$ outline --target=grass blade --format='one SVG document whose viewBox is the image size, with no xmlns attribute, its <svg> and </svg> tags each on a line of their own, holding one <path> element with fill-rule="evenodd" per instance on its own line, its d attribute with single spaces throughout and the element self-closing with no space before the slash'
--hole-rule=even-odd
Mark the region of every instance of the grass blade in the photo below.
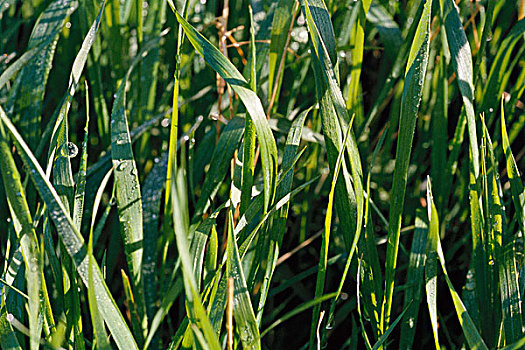
<svg viewBox="0 0 525 350">
<path fill-rule="evenodd" d="M 230 162 L 234 155 L 235 150 L 237 149 L 240 141 L 243 134 L 245 122 L 242 118 L 234 118 L 230 120 L 221 133 L 219 140 L 213 154 L 209 169 L 207 173 L 202 187 L 200 196 L 195 207 L 194 219 L 200 219 L 200 217 L 208 208 L 216 193 L 223 181 L 230 167 Z"/>
<path fill-rule="evenodd" d="M 67 213 L 60 200 L 56 191 L 47 179 L 42 169 L 21 136 L 7 117 L 2 108 L 0 108 L 0 119 L 12 135 L 18 150 L 24 163 L 30 170 L 30 175 L 43 200 L 49 209 L 49 214 L 55 225 L 67 252 L 74 262 L 78 272 L 86 286 L 88 283 L 88 259 L 87 250 L 82 237 L 75 227 L 71 219 Z M 101 313 L 107 324 L 119 349 L 138 349 L 129 329 L 122 316 L 105 283 L 101 272 L 97 264 L 94 264 L 93 278 L 96 288 L 95 292 L 97 297 Z"/>
<path fill-rule="evenodd" d="M 249 87 L 245 79 L 227 58 L 201 34 L 196 31 L 184 18 L 175 11 L 178 21 L 181 25 L 190 41 L 195 49 L 205 60 L 232 88 L 236 93 L 244 104 L 254 124 L 261 151 L 264 187 L 264 209 L 267 210 L 268 206 L 273 200 L 275 189 L 277 166 L 277 150 L 274 138 L 265 115 L 261 102 L 255 93 Z"/>
<path fill-rule="evenodd" d="M 233 214 L 231 209 L 229 215 L 228 241 L 227 254 L 228 256 L 226 265 L 228 278 L 233 278 L 234 288 L 233 293 L 233 314 L 240 336 L 244 349 L 261 349 L 259 330 L 253 309 L 239 254 L 236 239 L 233 235 Z"/>
<path fill-rule="evenodd" d="M 406 282 L 408 287 L 405 291 L 405 296 L 404 306 L 407 311 L 405 315 L 405 320 L 401 326 L 400 349 L 407 349 L 412 348 L 412 344 L 414 340 L 421 298 L 421 288 L 424 278 L 426 255 L 425 250 L 427 245 L 428 225 L 424 219 L 424 213 L 421 209 L 416 212 L 416 219 L 415 224 L 416 228 L 413 236 Z"/>
<path fill-rule="evenodd" d="M 385 295 L 382 308 L 381 329 L 383 333 L 388 327 L 394 289 L 394 281 L 399 245 L 399 239 L 407 180 L 409 163 L 416 120 L 423 88 L 428 60 L 431 12 L 431 6 L 432 0 L 427 0 L 416 31 L 415 38 L 411 47 L 405 74 L 405 82 L 401 104 L 398 141 L 396 151 L 396 160 L 393 178 L 393 183 L 390 206 L 387 253 L 385 275 Z"/>
<path fill-rule="evenodd" d="M 427 179 L 427 197 L 429 220 L 429 235 L 428 240 L 433 243 L 427 243 L 427 247 L 429 247 L 437 249 L 437 253 L 444 275 L 448 288 L 452 298 L 458 319 L 463 330 L 464 335 L 471 349 L 488 349 L 468 313 L 459 295 L 454 288 L 448 275 L 445 265 L 445 260 L 439 237 L 439 221 L 436 207 L 433 201 L 430 179 Z"/>
</svg>

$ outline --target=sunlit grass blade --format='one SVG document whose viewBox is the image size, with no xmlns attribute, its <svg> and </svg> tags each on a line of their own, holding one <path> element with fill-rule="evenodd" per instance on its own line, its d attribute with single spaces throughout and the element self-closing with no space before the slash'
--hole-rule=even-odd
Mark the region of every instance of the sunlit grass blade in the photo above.
<svg viewBox="0 0 525 350">
<path fill-rule="evenodd" d="M 519 169 L 510 147 L 510 142 L 507 132 L 503 104 L 503 100 L 502 98 L 501 119 L 502 146 L 506 160 L 506 166 L 509 179 L 514 207 L 517 214 L 517 218 L 521 231 L 525 233 L 525 189 L 521 180 Z"/>
<path fill-rule="evenodd" d="M 432 242 L 431 247 L 436 248 L 438 257 L 444 274 L 445 279 L 453 301 L 458 320 L 463 330 L 463 333 L 471 349 L 488 349 L 480 335 L 476 327 L 468 313 L 459 295 L 454 288 L 448 275 L 445 265 L 445 260 L 439 236 L 439 219 L 432 195 L 430 179 L 428 177 L 427 182 L 427 200 L 429 219 L 429 233 L 428 240 Z M 429 247 L 428 242 L 426 247 Z"/>
<path fill-rule="evenodd" d="M 226 266 L 228 278 L 233 278 L 233 314 L 242 344 L 244 349 L 261 349 L 259 330 L 256 320 L 247 286 L 237 245 L 236 238 L 233 234 L 233 214 L 231 209 L 229 215 L 228 241 L 227 246 L 227 261 Z"/>
<path fill-rule="evenodd" d="M 440 6 L 447 37 L 448 46 L 452 57 L 452 61 L 457 78 L 459 89 L 463 98 L 463 103 L 466 111 L 470 145 L 475 176 L 477 177 L 479 173 L 479 150 L 477 138 L 475 115 L 473 102 L 474 98 L 473 71 L 472 56 L 469 43 L 461 23 L 457 8 L 452 0 L 440 0 Z"/>
<path fill-rule="evenodd" d="M 357 124 L 362 123 L 361 109 L 359 108 L 360 102 L 358 97 L 361 91 L 362 91 L 360 83 L 361 73 L 363 61 L 364 47 L 364 41 L 365 37 L 364 28 L 366 21 L 366 17 L 371 5 L 371 0 L 364 0 L 359 2 L 356 6 L 359 6 L 359 13 L 352 29 L 352 34 L 350 38 L 350 45 L 352 46 L 351 57 L 351 65 L 352 69 L 350 73 L 350 79 L 348 91 L 348 97 L 346 101 L 346 108 L 352 113 L 356 113 L 357 117 Z"/>
<path fill-rule="evenodd" d="M 69 255 L 73 260 L 80 276 L 86 285 L 88 284 L 88 257 L 86 247 L 83 238 L 75 227 L 71 219 L 67 213 L 60 200 L 56 191 L 46 177 L 41 167 L 19 133 L 6 116 L 4 111 L 0 107 L 0 119 L 9 131 L 13 138 L 24 163 L 30 171 L 29 173 L 41 197 L 49 209 L 49 215 L 53 221 L 66 250 Z M 93 278 L 96 287 L 95 294 L 99 298 L 98 303 L 102 314 L 109 328 L 118 347 L 127 350 L 138 348 L 122 316 L 105 283 L 101 272 L 97 264 L 94 264 Z"/>
<path fill-rule="evenodd" d="M 434 207 L 434 203 L 430 203 L 430 200 L 433 200 L 430 196 L 430 185 L 427 185 L 428 192 L 427 197 L 429 200 L 427 203 L 428 213 L 428 220 L 432 223 L 428 227 L 426 249 L 426 260 L 424 265 L 425 279 L 425 284 L 427 305 L 431 323 L 434 341 L 437 350 L 440 349 L 438 333 L 437 297 L 437 286 L 438 256 L 437 252 L 439 232 L 439 225 L 437 224 L 437 212 Z M 427 181 L 430 182 L 430 177 L 427 177 Z"/>
<path fill-rule="evenodd" d="M 381 349 L 383 345 L 387 340 L 390 335 L 395 328 L 398 323 L 402 320 L 410 305 L 408 305 L 394 321 L 386 331 L 381 336 L 376 343 L 372 349 L 372 350 L 376 350 Z"/>
<path fill-rule="evenodd" d="M 182 181 L 172 182 L 171 185 L 173 212 L 173 219 L 176 243 L 180 258 L 184 283 L 185 297 L 185 302 L 187 306 L 187 311 L 190 324 L 195 324 L 202 332 L 211 349 L 217 350 L 221 348 L 216 334 L 211 324 L 205 309 L 202 303 L 200 294 L 198 289 L 193 270 L 193 265 L 189 250 L 190 246 L 188 242 L 187 233 L 188 217 L 183 213 L 187 210 L 181 206 L 186 202 L 184 192 L 186 188 L 180 185 L 185 183 L 182 176 Z M 179 172 L 173 171 L 179 178 L 183 175 L 181 167 Z"/>
<path fill-rule="evenodd" d="M 273 198 L 275 189 L 277 166 L 277 150 L 274 138 L 267 121 L 261 102 L 255 93 L 249 87 L 245 79 L 227 58 L 201 34 L 194 29 L 184 18 L 175 11 L 178 20 L 196 51 L 203 57 L 206 61 L 232 88 L 244 104 L 250 117 L 254 123 L 255 128 L 261 152 L 265 199 L 264 204 L 265 212 Z"/>
<path fill-rule="evenodd" d="M 396 152 L 396 161 L 394 170 L 392 191 L 391 193 L 387 251 L 385 275 L 385 295 L 382 308 L 381 330 L 384 332 L 388 327 L 391 311 L 398 251 L 399 247 L 399 239 L 405 196 L 410 158 L 415 127 L 428 61 L 431 16 L 430 16 L 432 0 L 427 0 L 416 31 L 415 38 L 411 47 L 405 73 L 405 82 L 401 104 L 398 138 Z"/>
<path fill-rule="evenodd" d="M 20 243 L 25 265 L 25 276 L 27 281 L 29 325 L 30 335 L 30 349 L 39 349 L 40 330 L 38 322 L 40 307 L 41 275 L 42 264 L 41 255 L 38 241 L 34 227 L 32 218 L 21 181 L 21 178 L 8 143 L 8 135 L 3 126 L 0 122 L 0 167 L 6 196 L 17 237 Z M 5 117 L 4 111 L 0 108 L 0 113 Z"/>
</svg>

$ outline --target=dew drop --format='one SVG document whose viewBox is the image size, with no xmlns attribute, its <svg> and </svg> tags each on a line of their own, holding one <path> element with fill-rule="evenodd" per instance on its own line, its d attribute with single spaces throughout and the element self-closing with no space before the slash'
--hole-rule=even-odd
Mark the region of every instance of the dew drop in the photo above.
<svg viewBox="0 0 525 350">
<path fill-rule="evenodd" d="M 73 158 L 77 156 L 78 154 L 78 147 L 72 142 L 68 142 L 67 146 L 68 150 L 68 156 L 71 158 Z"/>
</svg>

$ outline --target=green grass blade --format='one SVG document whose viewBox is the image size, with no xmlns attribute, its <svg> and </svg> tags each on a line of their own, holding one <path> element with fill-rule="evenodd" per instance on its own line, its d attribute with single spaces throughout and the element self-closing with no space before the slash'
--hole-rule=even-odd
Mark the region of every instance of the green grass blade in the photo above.
<svg viewBox="0 0 525 350">
<path fill-rule="evenodd" d="M 134 65 L 132 65 L 121 83 L 115 99 L 111 115 L 111 154 L 115 178 L 116 196 L 119 213 L 119 219 L 124 245 L 127 263 L 130 273 L 133 290 L 141 316 L 144 311 L 144 302 L 142 274 L 143 242 L 143 222 L 141 192 L 137 167 L 134 157 L 126 113 L 126 85 Z"/>
<path fill-rule="evenodd" d="M 269 89 L 268 96 L 272 104 L 272 96 L 279 96 L 280 87 L 282 82 L 284 66 L 284 60 L 286 53 L 286 48 L 288 33 L 291 24 L 294 19 L 292 15 L 296 0 L 279 0 L 273 16 L 269 49 L 269 74 L 268 79 Z"/>
<path fill-rule="evenodd" d="M 181 263 L 184 283 L 185 296 L 185 300 L 187 307 L 187 311 L 190 324 L 195 324 L 202 332 L 211 349 L 221 349 L 219 341 L 203 306 L 193 270 L 193 265 L 189 249 L 190 248 L 187 237 L 187 222 L 188 218 L 185 214 L 186 209 L 182 207 L 186 201 L 183 197 L 185 196 L 184 192 L 186 188 L 180 186 L 181 181 L 172 182 L 171 193 L 172 191 L 173 218 L 174 228 L 176 241 Z M 174 171 L 180 178 L 183 173 Z"/>
<path fill-rule="evenodd" d="M 437 249 L 437 253 L 444 275 L 448 288 L 452 298 L 457 316 L 465 337 L 471 349 L 488 349 L 480 335 L 477 329 L 467 311 L 459 295 L 454 288 L 448 275 L 445 265 L 445 260 L 439 237 L 439 221 L 436 207 L 435 206 L 432 195 L 430 179 L 427 179 L 427 201 L 429 217 L 429 234 L 428 241 L 432 242 L 431 247 Z M 427 242 L 427 247 L 430 245 Z"/>
<path fill-rule="evenodd" d="M 87 83 L 86 84 L 86 104 L 87 108 L 86 113 L 86 121 L 84 131 L 84 140 L 82 144 L 82 150 L 79 170 L 77 174 L 77 182 L 75 192 L 74 201 L 73 218 L 75 226 L 80 232 L 83 214 L 85 193 L 86 185 L 86 180 L 88 157 L 88 150 L 89 133 L 88 129 L 89 123 L 89 103 Z"/>
<path fill-rule="evenodd" d="M 498 46 L 499 48 L 492 63 L 487 82 L 484 86 L 483 93 L 483 97 L 481 103 L 481 111 L 488 113 L 490 108 L 496 108 L 497 102 L 499 98 L 506 90 L 509 79 L 509 74 L 512 70 L 511 62 L 513 62 L 513 50 L 518 42 L 522 39 L 525 32 L 525 18 L 519 21 L 514 25 L 509 33 L 505 35 L 505 37 Z"/>
<path fill-rule="evenodd" d="M 184 18 L 175 11 L 178 21 L 182 26 L 188 38 L 195 49 L 205 60 L 233 89 L 244 104 L 248 113 L 254 124 L 261 151 L 262 164 L 264 187 L 264 195 L 265 199 L 264 204 L 265 211 L 273 200 L 275 189 L 277 166 L 277 150 L 274 138 L 265 115 L 261 102 L 255 93 L 249 87 L 245 79 L 227 58 L 201 34 L 194 29 Z"/>
<path fill-rule="evenodd" d="M 100 313 L 96 296 L 94 291 L 95 289 L 95 284 L 93 276 L 93 267 L 96 260 L 93 254 L 93 235 L 91 230 L 88 243 L 88 257 L 89 261 L 88 266 L 88 301 L 93 328 L 94 342 L 96 344 L 97 348 L 102 350 L 111 349 L 107 334 L 105 328 L 103 319 Z"/>
<path fill-rule="evenodd" d="M 503 104 L 503 100 L 502 98 L 501 119 L 502 146 L 506 160 L 506 166 L 509 179 L 512 196 L 512 200 L 516 211 L 519 225 L 522 232 L 525 232 L 525 189 L 521 180 L 519 169 L 510 147 L 510 142 L 507 132 Z"/>
<path fill-rule="evenodd" d="M 39 319 L 40 303 L 41 279 L 41 266 L 43 263 L 40 257 L 39 246 L 36 234 L 26 198 L 25 192 L 22 185 L 20 176 L 8 143 L 8 136 L 2 124 L 0 124 L 0 167 L 6 195 L 16 234 L 21 246 L 21 250 L 26 268 L 25 277 L 27 281 L 29 325 L 30 337 L 30 349 L 38 349 L 40 337 Z M 5 115 L 3 111 L 0 106 L 0 113 Z"/>
<path fill-rule="evenodd" d="M 270 233 L 270 245 L 268 253 L 268 267 L 266 270 L 264 280 L 261 289 L 261 294 L 257 311 L 257 320 L 259 325 L 261 324 L 262 316 L 267 295 L 270 288 L 271 281 L 279 255 L 280 249 L 285 231 L 286 227 L 286 222 L 288 215 L 289 204 L 287 204 L 279 210 L 278 216 L 274 218 Z M 285 169 L 290 167 L 296 155 L 299 145 L 305 120 L 311 108 L 309 108 L 296 117 L 288 134 L 281 168 Z M 276 194 L 276 198 L 279 200 L 291 191 L 293 179 L 293 172 L 288 172 L 277 187 Z"/>
<path fill-rule="evenodd" d="M 437 296 L 437 270 L 438 256 L 437 252 L 439 232 L 439 228 L 437 214 L 433 204 L 429 204 L 431 199 L 430 185 L 427 185 L 427 198 L 430 200 L 427 202 L 428 208 L 428 218 L 431 224 L 429 226 L 426 247 L 426 261 L 424 266 L 425 272 L 425 278 L 426 296 L 429 315 L 433 333 L 434 341 L 437 350 L 440 349 L 438 333 Z M 430 177 L 426 177 L 429 184 L 430 182 Z"/>
<path fill-rule="evenodd" d="M 378 340 L 372 349 L 372 350 L 376 350 L 381 349 L 383 345 L 386 341 L 398 323 L 402 320 L 410 305 L 408 305 L 403 311 L 394 321 L 386 331 Z"/>
<path fill-rule="evenodd" d="M 477 138 L 475 115 L 473 101 L 474 97 L 473 72 L 472 56 L 469 44 L 461 23 L 457 8 L 452 0 L 440 0 L 440 6 L 447 37 L 448 46 L 452 57 L 452 61 L 456 75 L 464 106 L 466 111 L 470 145 L 472 156 L 475 176 L 477 177 L 479 173 L 479 150 Z"/>
<path fill-rule="evenodd" d="M 20 119 L 18 124 L 21 132 L 27 141 L 31 148 L 36 148 L 40 137 L 39 133 L 41 120 L 41 112 L 43 104 L 45 90 L 54 55 L 59 33 L 65 23 L 66 19 L 77 7 L 77 3 L 70 0 L 66 1 L 56 0 L 50 4 L 38 19 L 33 30 L 28 44 L 29 48 L 36 46 L 43 42 L 45 43 L 38 51 L 30 62 L 21 70 L 16 103 L 16 109 L 20 115 Z"/>
<path fill-rule="evenodd" d="M 404 306 L 407 310 L 404 321 L 401 326 L 400 349 L 407 349 L 412 348 L 415 334 L 421 298 L 421 289 L 424 278 L 424 272 L 426 256 L 425 251 L 427 243 L 428 225 L 424 219 L 425 213 L 419 209 L 416 213 L 415 227 L 416 226 L 412 242 L 409 260 L 409 264 L 406 281 L 407 286 L 404 297 Z"/>
<path fill-rule="evenodd" d="M 209 169 L 206 175 L 202 188 L 200 196 L 195 207 L 195 212 L 194 216 L 197 221 L 200 217 L 208 208 L 216 194 L 226 175 L 230 167 L 230 162 L 234 155 L 235 150 L 237 149 L 244 130 L 245 121 L 241 118 L 233 118 L 228 123 L 222 132 L 213 154 Z"/>
<path fill-rule="evenodd" d="M 335 189 L 345 151 L 345 147 L 350 134 L 353 120 L 353 117 L 345 134 L 345 138 L 343 142 L 343 146 L 338 155 L 332 180 L 329 195 L 329 199 L 326 211 L 322 241 L 321 246 L 320 257 L 318 265 L 318 272 L 316 281 L 315 298 L 319 297 L 323 294 L 325 283 L 330 237 Z M 310 348 L 311 350 L 314 346 L 320 315 L 320 304 L 313 307 L 313 313 L 310 334 Z M 354 250 L 352 250 L 347 260 L 351 261 L 352 254 Z"/>
<path fill-rule="evenodd" d="M 412 44 L 405 73 L 405 82 L 401 104 L 398 141 L 396 151 L 396 160 L 394 172 L 390 206 L 387 253 L 385 275 L 385 295 L 382 308 L 381 330 L 385 331 L 389 324 L 394 288 L 394 281 L 399 245 L 399 239 L 407 180 L 408 169 L 416 120 L 419 107 L 428 60 L 431 12 L 431 0 L 427 0 L 416 31 L 415 38 Z"/>
<path fill-rule="evenodd" d="M 0 311 L 0 345 L 2 349 L 19 350 L 23 350 L 18 340 L 15 332 L 8 318 L 13 315 L 7 313 L 6 307 L 3 299 L 2 304 Z"/>
<path fill-rule="evenodd" d="M 253 122 L 250 118 L 245 118 L 245 125 L 243 147 L 241 195 L 241 200 L 239 212 L 241 216 L 244 214 L 250 203 L 251 199 L 254 173 L 255 169 L 255 135 L 256 131 Z M 257 86 L 256 55 L 255 32 L 252 9 L 250 5 L 249 9 L 250 13 L 250 44 L 251 48 L 250 57 L 250 87 L 255 93 L 257 90 Z"/>
<path fill-rule="evenodd" d="M 313 2 L 305 2 L 303 9 L 310 32 L 313 59 L 317 93 L 321 106 L 321 114 L 326 143 L 326 147 L 330 169 L 334 171 L 339 153 L 343 145 L 343 136 L 344 130 L 348 130 L 351 120 L 335 75 L 334 66 L 336 62 L 335 41 L 332 27 L 326 7 L 323 1 L 314 0 Z M 358 241 L 362 226 L 364 202 L 361 162 L 354 135 L 352 131 L 347 141 L 347 155 L 350 162 L 351 177 L 344 157 L 342 161 L 342 180 L 337 182 L 335 192 L 335 202 L 339 218 L 344 226 L 348 228 L 345 232 L 344 241 L 350 257 L 352 255 Z"/>
<path fill-rule="evenodd" d="M 233 296 L 233 314 L 240 337 L 244 349 L 261 349 L 259 330 L 253 309 L 246 281 L 244 274 L 236 240 L 233 234 L 233 214 L 231 209 L 229 215 L 228 241 L 227 246 L 227 261 L 226 266 L 228 278 L 233 278 L 234 287 Z"/>
<path fill-rule="evenodd" d="M 498 191 L 500 186 L 499 179 L 493 171 L 492 176 L 493 185 L 492 198 L 494 198 L 492 208 L 494 208 L 491 217 L 494 220 L 498 220 L 491 226 L 502 233 L 499 267 L 501 301 L 505 340 L 507 344 L 516 342 L 523 337 L 523 318 L 517 267 L 521 259 L 518 254 L 518 250 L 517 235 L 512 233 L 503 221 L 504 219 L 504 211 Z M 525 199 L 525 193 L 519 175 L 518 169 L 511 151 L 506 129 L 503 104 L 502 98 L 501 118 L 502 144 L 507 161 L 507 171 L 511 185 L 512 198 L 515 206 L 520 230 L 523 230 Z M 491 146 L 490 152 L 492 165 L 497 171 Z"/>
<path fill-rule="evenodd" d="M 351 65 L 352 69 L 350 73 L 350 80 L 348 92 L 349 94 L 346 103 L 346 107 L 350 112 L 357 113 L 361 110 L 358 107 L 358 96 L 361 91 L 360 82 L 363 59 L 365 34 L 364 33 L 364 28 L 367 14 L 370 8 L 371 0 L 363 0 L 358 3 L 359 9 L 359 14 L 352 30 L 352 35 L 350 39 L 350 45 L 352 46 L 351 57 Z M 358 115 L 358 123 L 361 123 L 361 115 Z"/>
<path fill-rule="evenodd" d="M 24 163 L 30 170 L 30 175 L 43 200 L 49 209 L 50 216 L 55 224 L 56 228 L 67 252 L 74 262 L 78 272 L 84 283 L 88 285 L 88 259 L 87 250 L 82 237 L 73 224 L 72 220 L 67 213 L 60 200 L 56 191 L 47 179 L 41 167 L 19 133 L 7 117 L 4 111 L 0 107 L 0 119 L 4 124 L 12 135 Z M 122 316 L 105 283 L 101 272 L 97 264 L 94 264 L 94 273 L 93 277 L 96 288 L 95 292 L 99 299 L 98 302 L 101 312 L 106 322 L 119 349 L 138 349 L 129 329 Z"/>
<path fill-rule="evenodd" d="M 158 227 L 160 212 L 161 199 L 164 188 L 164 184 L 166 180 L 167 154 L 165 153 L 158 158 L 155 158 L 153 167 L 145 180 L 142 188 L 143 230 L 144 236 L 142 269 L 144 284 L 144 293 L 146 312 L 148 319 L 153 319 L 157 307 L 156 302 L 158 298 L 157 281 L 156 266 L 158 253 L 157 250 L 157 241 L 159 232 Z"/>
</svg>

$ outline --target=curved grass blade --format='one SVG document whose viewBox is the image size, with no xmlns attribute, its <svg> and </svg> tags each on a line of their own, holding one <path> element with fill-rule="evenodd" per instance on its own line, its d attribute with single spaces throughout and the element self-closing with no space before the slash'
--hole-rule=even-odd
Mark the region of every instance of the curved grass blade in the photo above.
<svg viewBox="0 0 525 350">
<path fill-rule="evenodd" d="M 428 241 L 432 242 L 431 247 L 437 249 L 437 253 L 444 275 L 445 279 L 453 301 L 457 316 L 465 337 L 471 349 L 488 349 L 480 335 L 474 323 L 468 313 L 459 295 L 454 288 L 448 275 L 445 265 L 445 260 L 439 237 L 439 221 L 436 207 L 435 206 L 432 195 L 430 179 L 427 179 L 427 197 L 429 220 L 429 234 Z M 427 247 L 429 247 L 429 243 L 427 243 Z"/>
<path fill-rule="evenodd" d="M 79 197 L 78 201 L 73 198 L 74 194 L 74 183 L 70 159 L 74 155 L 69 153 L 76 149 L 76 145 L 71 149 L 72 145 L 68 140 L 68 112 L 90 50 L 95 39 L 100 23 L 104 8 L 104 1 L 98 15 L 87 34 L 77 55 L 74 61 L 69 80 L 69 87 L 61 104 L 53 133 L 49 155 L 49 159 L 55 150 L 55 157 L 53 161 L 53 183 L 68 213 L 74 210 L 73 205 L 73 200 L 77 206 L 77 212 L 73 216 L 77 229 L 79 229 L 82 215 L 78 210 L 82 210 L 83 206 L 83 196 Z M 85 169 L 87 158 L 81 161 Z M 87 157 L 87 150 L 83 151 L 83 156 Z M 82 184 L 77 190 L 82 190 Z M 85 174 L 84 177 L 84 187 L 85 189 Z M 78 179 L 82 182 L 82 178 Z M 88 121 L 87 116 L 86 125 Z"/>
<path fill-rule="evenodd" d="M 49 214 L 55 225 L 66 250 L 76 266 L 77 270 L 85 285 L 88 285 L 88 259 L 87 250 L 82 237 L 74 225 L 66 210 L 60 200 L 56 191 L 50 183 L 36 159 L 19 133 L 10 121 L 0 106 L 0 119 L 4 124 L 12 135 L 18 150 L 26 167 L 30 169 L 29 173 L 39 192 L 41 197 L 49 209 Z M 98 265 L 94 264 L 94 268 L 93 275 L 95 287 L 95 293 L 98 298 L 98 303 L 100 311 L 106 322 L 119 349 L 138 349 L 132 335 L 108 289 Z"/>
<path fill-rule="evenodd" d="M 431 12 L 431 6 L 432 0 L 426 0 L 424 7 L 411 48 L 405 73 L 405 83 L 402 96 L 399 126 L 399 132 L 396 151 L 396 161 L 394 170 L 392 191 L 391 195 L 386 265 L 385 272 L 385 295 L 382 307 L 381 329 L 383 333 L 388 327 L 394 289 L 394 281 L 399 245 L 399 239 L 407 180 L 412 144 L 415 127 L 428 61 Z"/>
<path fill-rule="evenodd" d="M 329 15 L 323 0 L 315 0 L 310 3 L 305 0 L 303 10 L 310 33 L 317 93 L 321 108 L 321 114 L 328 158 L 330 169 L 334 172 L 341 147 L 347 147 L 347 157 L 350 161 L 351 178 L 344 156 L 341 167 L 343 178 L 337 182 L 334 195 L 338 216 L 343 226 L 349 228 L 345 232 L 344 241 L 350 257 L 356 248 L 362 227 L 364 202 L 364 197 L 362 179 L 362 166 L 354 134 L 351 130 L 345 145 L 343 141 L 344 130 L 348 130 L 351 121 L 338 83 L 334 69 L 337 57 L 335 49 L 335 40 Z"/>
<path fill-rule="evenodd" d="M 229 84 L 239 97 L 245 106 L 248 113 L 254 124 L 261 151 L 262 164 L 264 187 L 264 207 L 265 211 L 273 200 L 276 182 L 277 164 L 277 150 L 274 138 L 265 115 L 261 102 L 256 94 L 250 89 L 248 84 L 241 74 L 226 57 L 203 36 L 199 33 L 176 11 L 175 12 L 177 19 L 195 49 L 214 70 Z"/>
<path fill-rule="evenodd" d="M 244 349 L 261 349 L 261 345 L 259 331 L 249 294 L 247 284 L 245 279 L 237 245 L 236 239 L 233 234 L 233 211 L 229 209 L 228 243 L 227 244 L 227 261 L 226 266 L 228 278 L 233 278 L 234 289 L 233 292 L 233 314 Z"/>
<path fill-rule="evenodd" d="M 39 246 L 31 215 L 22 184 L 21 179 L 8 143 L 8 136 L 2 124 L 0 122 L 0 167 L 6 196 L 14 226 L 16 235 L 20 243 L 21 250 L 26 268 L 25 271 L 25 277 L 27 281 L 28 299 L 29 326 L 30 336 L 30 349 L 36 349 L 39 347 L 40 335 L 39 321 L 41 282 L 41 264 L 43 263 L 40 257 Z M 3 111 L 0 106 L 0 113 L 5 115 Z"/>
</svg>

